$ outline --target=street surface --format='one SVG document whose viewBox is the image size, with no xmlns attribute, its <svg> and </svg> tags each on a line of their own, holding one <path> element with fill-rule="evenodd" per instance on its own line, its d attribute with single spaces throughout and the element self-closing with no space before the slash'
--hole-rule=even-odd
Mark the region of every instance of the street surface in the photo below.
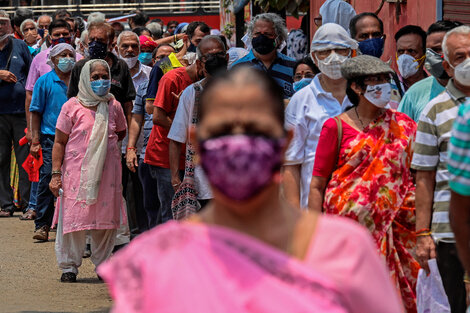
<svg viewBox="0 0 470 313">
<path fill-rule="evenodd" d="M 34 228 L 34 221 L 21 221 L 18 217 L 21 212 L 16 212 L 13 218 L 0 218 L 0 237 L 2 241 L 0 245 L 0 312 L 17 313 L 78 312 L 104 313 L 109 311 L 112 303 L 107 291 L 106 285 L 98 280 L 94 270 L 94 266 L 89 259 L 84 259 L 75 283 L 60 283 L 61 273 L 57 265 L 54 249 L 55 232 L 49 233 L 49 242 L 42 243 L 36 242 L 32 239 Z"/>
</svg>

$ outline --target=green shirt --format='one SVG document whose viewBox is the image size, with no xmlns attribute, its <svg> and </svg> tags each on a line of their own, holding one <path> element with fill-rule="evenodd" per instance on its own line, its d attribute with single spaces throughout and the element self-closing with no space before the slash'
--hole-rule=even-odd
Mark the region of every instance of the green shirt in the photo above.
<svg viewBox="0 0 470 313">
<path fill-rule="evenodd" d="M 454 124 L 448 152 L 448 168 L 450 175 L 450 188 L 455 192 L 464 196 L 470 196 L 470 102 L 468 99 L 464 105 L 460 106 L 458 116 Z"/>
<path fill-rule="evenodd" d="M 429 77 L 417 82 L 410 87 L 404 95 L 398 107 L 398 111 L 406 114 L 416 122 L 418 123 L 421 114 L 423 110 L 429 102 L 444 91 L 445 87 L 440 84 L 433 76 L 429 76 Z"/>
</svg>

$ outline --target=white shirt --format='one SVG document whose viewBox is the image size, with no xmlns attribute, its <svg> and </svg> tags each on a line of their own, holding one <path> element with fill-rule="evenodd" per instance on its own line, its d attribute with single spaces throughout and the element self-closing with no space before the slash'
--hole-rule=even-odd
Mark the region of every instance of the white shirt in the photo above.
<svg viewBox="0 0 470 313">
<path fill-rule="evenodd" d="M 171 140 L 181 143 L 186 143 L 188 138 L 188 131 L 192 123 L 193 111 L 195 100 L 196 92 L 194 88 L 194 84 L 190 84 L 183 92 L 180 97 L 179 103 L 169 132 L 167 137 Z M 205 174 L 200 166 L 196 164 L 194 173 L 195 179 L 195 186 L 198 191 L 198 199 L 205 200 L 213 198 L 209 183 Z"/>
<path fill-rule="evenodd" d="M 152 69 L 152 68 L 146 65 L 140 63 L 140 61 L 137 61 L 139 65 L 139 69 L 137 73 L 133 76 L 132 75 L 133 84 L 136 91 L 137 87 L 144 82 L 149 80 L 149 76 Z M 137 149 L 136 154 L 139 155 L 142 149 L 144 141 L 144 137 L 142 132 L 141 132 L 137 141 L 136 146 Z M 122 142 L 122 154 L 126 155 L 127 149 L 128 138 L 129 132 L 129 126 L 128 124 L 126 135 Z"/>
<path fill-rule="evenodd" d="M 343 112 L 352 105 L 346 96 L 341 105 L 332 94 L 324 91 L 320 83 L 319 74 L 312 81 L 309 85 L 303 88 L 293 95 L 286 109 L 285 116 L 285 128 L 294 130 L 294 137 L 286 152 L 285 159 L 286 157 L 285 165 L 301 165 L 300 202 L 302 208 L 306 208 L 308 203 L 308 197 L 313 170 L 315 154 L 321 131 L 324 123 L 328 118 L 336 116 Z"/>
</svg>

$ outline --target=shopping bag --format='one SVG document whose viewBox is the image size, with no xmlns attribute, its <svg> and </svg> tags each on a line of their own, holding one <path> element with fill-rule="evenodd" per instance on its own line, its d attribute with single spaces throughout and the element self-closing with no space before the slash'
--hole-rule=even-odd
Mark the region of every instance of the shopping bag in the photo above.
<svg viewBox="0 0 470 313">
<path fill-rule="evenodd" d="M 450 313 L 451 311 L 447 296 L 445 292 L 440 274 L 438 268 L 436 259 L 427 260 L 430 271 L 429 276 L 424 269 L 419 269 L 417 284 L 417 309 L 418 313 Z"/>
</svg>

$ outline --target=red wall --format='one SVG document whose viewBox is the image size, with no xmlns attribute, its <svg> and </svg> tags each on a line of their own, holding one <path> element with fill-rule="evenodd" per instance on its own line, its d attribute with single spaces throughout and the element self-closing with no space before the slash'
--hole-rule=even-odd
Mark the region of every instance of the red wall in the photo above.
<svg viewBox="0 0 470 313">
<path fill-rule="evenodd" d="M 382 58 L 384 61 L 395 60 L 395 47 L 394 34 L 402 27 L 409 24 L 412 24 L 420 26 L 426 31 L 430 24 L 436 21 L 436 0 L 408 0 L 406 3 L 401 5 L 401 14 L 399 17 L 399 21 L 397 24 L 396 13 L 396 4 L 386 2 L 378 15 L 384 23 L 384 32 L 387 37 L 385 44 L 385 50 Z M 381 1 L 363 0 L 351 0 L 350 3 L 355 8 L 356 13 L 369 12 L 375 12 L 377 9 Z M 311 4 L 310 10 L 312 20 L 311 21 L 311 32 L 313 35 L 317 28 L 313 22 L 313 18 L 319 15 L 319 9 L 326 0 L 311 0 L 310 4 Z"/>
<path fill-rule="evenodd" d="M 204 22 L 212 29 L 220 29 L 220 17 L 218 14 L 214 15 L 178 15 L 174 14 L 176 15 L 166 16 L 153 16 L 149 18 L 152 19 L 160 18 L 166 26 L 169 21 L 172 21 L 185 22 L 189 23 L 195 21 L 200 21 Z"/>
</svg>

